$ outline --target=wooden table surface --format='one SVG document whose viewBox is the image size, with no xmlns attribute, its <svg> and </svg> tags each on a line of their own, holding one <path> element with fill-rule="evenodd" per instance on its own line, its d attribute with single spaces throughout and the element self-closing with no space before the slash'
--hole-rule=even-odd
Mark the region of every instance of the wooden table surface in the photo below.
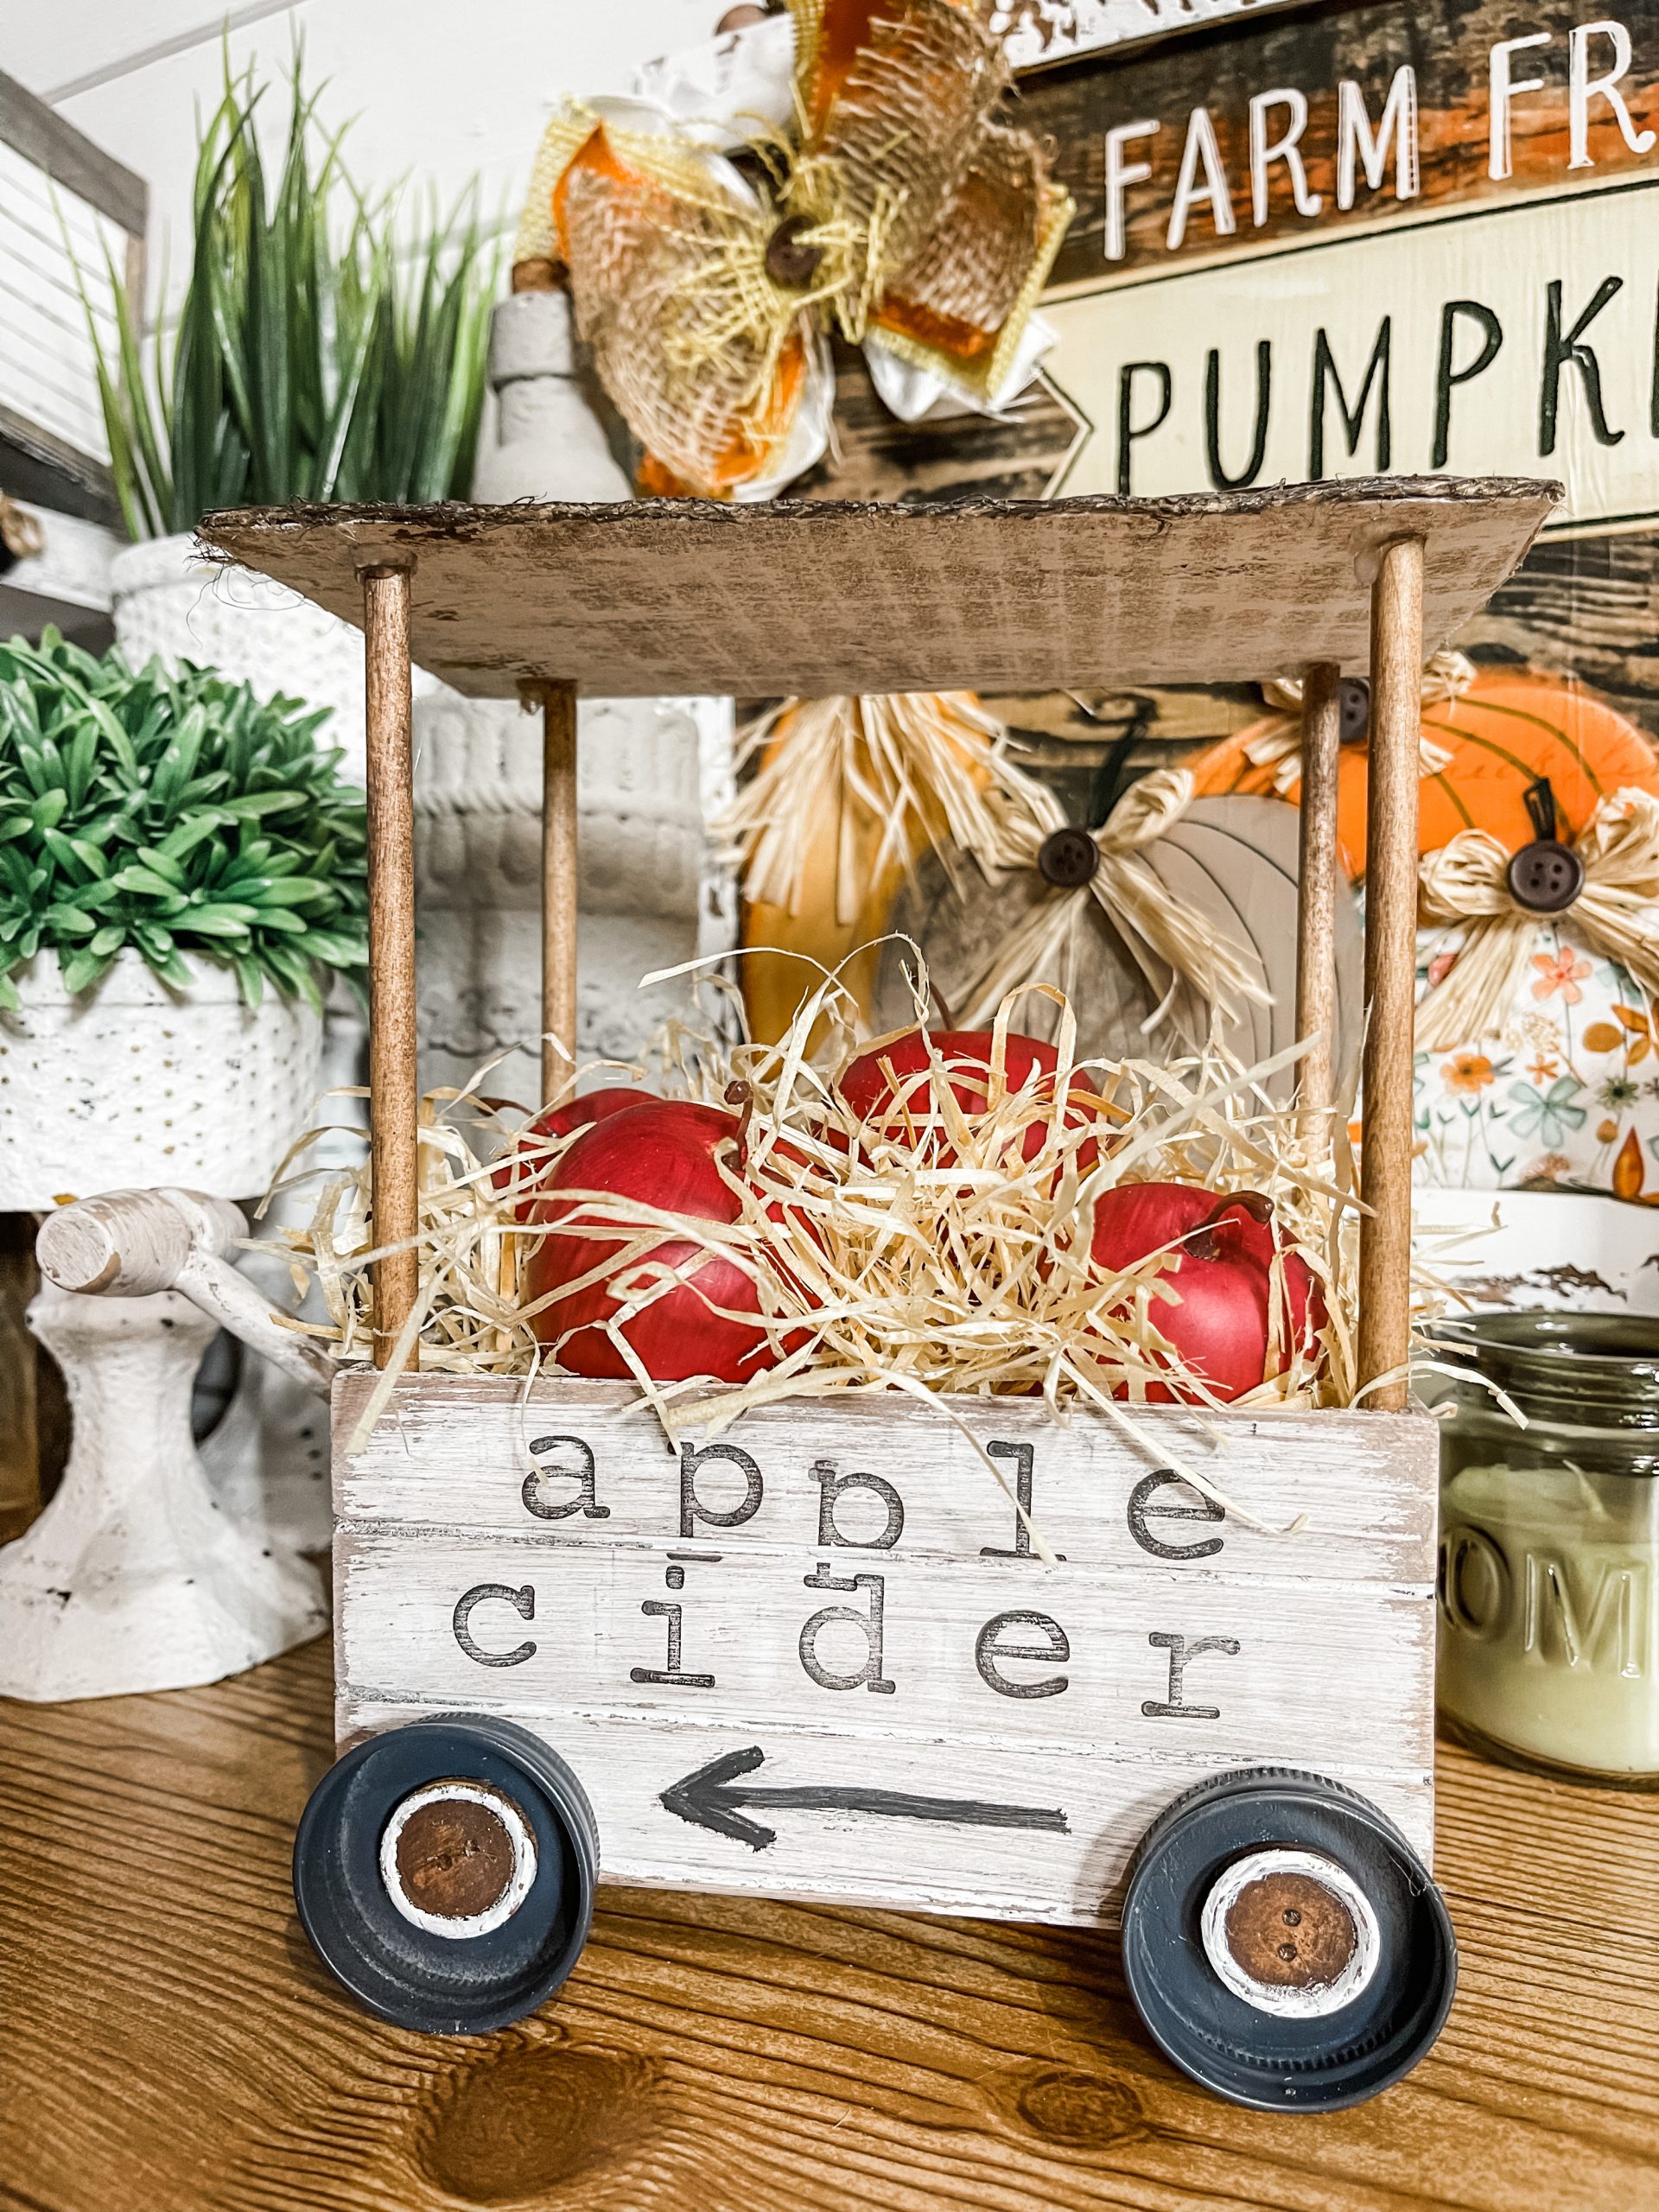
<svg viewBox="0 0 1659 2212">
<path fill-rule="evenodd" d="M 806 2212 L 946 2207 L 987 2212 L 1131 2206 L 1149 2212 L 1402 2212 L 1418 2205 L 1512 2212 L 1646 2212 L 1659 2206 L 1659 1799 L 1552 1786 L 1441 1751 L 1439 1866 L 1462 1945 L 1462 1987 L 1442 2040 L 1408 2081 L 1364 2107 L 1324 2118 L 1244 2113 L 1192 2090 L 1150 2046 L 1125 1997 L 1113 1936 L 626 1891 L 607 1891 L 590 1946 L 565 1992 L 539 2016 L 496 2037 L 450 2042 L 406 2035 L 360 2015 L 322 1974 L 296 1925 L 287 1879 L 292 1833 L 307 1793 L 330 1756 L 328 1649 L 322 1643 L 211 1689 L 50 1708 L 0 1703 L 0 2205 L 28 2212 L 445 2212 L 474 2206 L 555 2212 Z"/>
</svg>

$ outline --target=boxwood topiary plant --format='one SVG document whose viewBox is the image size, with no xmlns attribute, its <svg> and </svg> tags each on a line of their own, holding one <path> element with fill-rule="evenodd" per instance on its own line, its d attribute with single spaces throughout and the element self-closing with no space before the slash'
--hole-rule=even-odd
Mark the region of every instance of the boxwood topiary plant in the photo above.
<svg viewBox="0 0 1659 2212">
<path fill-rule="evenodd" d="M 251 690 L 187 664 L 170 677 L 156 660 L 134 671 L 116 652 L 99 660 L 48 629 L 38 648 L 18 639 L 0 646 L 0 1006 L 20 1004 L 12 974 L 45 948 L 55 951 L 68 989 L 85 990 L 129 946 L 167 983 L 184 991 L 193 981 L 186 953 L 234 968 L 245 1001 L 257 1005 L 264 981 L 319 1006 L 319 969 L 356 976 L 366 965 L 365 822 L 362 794 L 337 779 L 338 752 L 319 748 L 315 734 L 328 714 L 281 697 L 260 702 Z"/>
</svg>

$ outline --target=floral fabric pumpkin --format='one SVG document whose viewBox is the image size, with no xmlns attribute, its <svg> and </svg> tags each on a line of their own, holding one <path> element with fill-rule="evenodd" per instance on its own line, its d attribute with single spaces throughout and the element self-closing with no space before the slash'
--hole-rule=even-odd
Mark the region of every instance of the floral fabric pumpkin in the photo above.
<svg viewBox="0 0 1659 2212">
<path fill-rule="evenodd" d="M 1624 1198 L 1659 1201 L 1659 1009 L 1629 969 L 1599 955 L 1575 933 L 1570 918 L 1540 918 L 1526 978 L 1496 1033 L 1455 1047 L 1415 1053 L 1416 1179 L 1434 1187 L 1493 1189 L 1560 1185 L 1609 1191 Z M 1461 946 L 1462 931 L 1421 931 L 1418 951 L 1418 996 L 1439 982 Z"/>
</svg>

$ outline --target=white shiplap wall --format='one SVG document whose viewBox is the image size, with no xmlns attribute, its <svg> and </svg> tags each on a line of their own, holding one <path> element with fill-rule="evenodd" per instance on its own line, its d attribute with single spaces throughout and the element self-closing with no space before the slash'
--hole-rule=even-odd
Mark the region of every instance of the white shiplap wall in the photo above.
<svg viewBox="0 0 1659 2212">
<path fill-rule="evenodd" d="M 82 285 L 105 354 L 113 349 L 117 330 L 108 264 L 124 272 L 129 245 L 124 232 L 82 200 L 50 179 L 12 148 L 0 143 L 0 404 L 80 454 L 99 461 L 109 458 Z"/>
</svg>

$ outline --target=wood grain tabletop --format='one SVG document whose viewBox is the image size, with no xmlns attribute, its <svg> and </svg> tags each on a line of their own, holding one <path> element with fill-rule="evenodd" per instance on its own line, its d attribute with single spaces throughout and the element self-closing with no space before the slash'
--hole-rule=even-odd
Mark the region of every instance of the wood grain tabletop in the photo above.
<svg viewBox="0 0 1659 2212">
<path fill-rule="evenodd" d="M 1408 2081 L 1365 2107 L 1324 2118 L 1245 2113 L 1192 2090 L 1154 2050 L 1131 2012 L 1109 1936 L 609 1890 L 588 1951 L 562 1995 L 533 2019 L 493 2037 L 444 2042 L 397 2031 L 358 2013 L 315 1964 L 295 1920 L 287 1869 L 296 1819 L 330 1754 L 328 1647 L 321 1642 L 232 1681 L 204 1690 L 46 1708 L 0 1702 L 0 2204 L 11 2212 L 848 2212 L 846 2208 L 1273 2212 L 1659 2212 L 1659 1798 L 1548 1785 L 1441 1749 L 1438 1866 L 1462 1944 L 1462 1986 L 1441 2042 Z"/>
</svg>

